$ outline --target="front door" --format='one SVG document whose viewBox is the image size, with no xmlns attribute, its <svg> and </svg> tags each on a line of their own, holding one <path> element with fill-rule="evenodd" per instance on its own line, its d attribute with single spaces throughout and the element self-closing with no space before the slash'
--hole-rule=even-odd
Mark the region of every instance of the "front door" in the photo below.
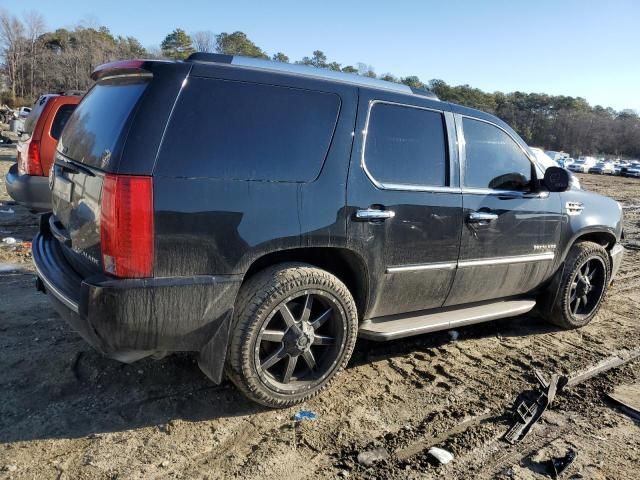
<svg viewBox="0 0 640 480">
<path fill-rule="evenodd" d="M 560 194 L 542 191 L 537 187 L 535 167 L 525 151 L 525 147 L 516 141 L 513 134 L 493 123 L 456 114 L 456 125 L 461 138 L 461 177 L 463 200 L 463 228 L 457 274 L 446 305 L 457 305 L 524 294 L 538 286 L 551 275 L 562 226 Z"/>
<path fill-rule="evenodd" d="M 350 247 L 360 252 L 368 263 L 370 296 L 365 317 L 370 318 L 439 307 L 444 303 L 455 275 L 462 224 L 462 199 L 458 183 L 457 151 L 455 147 L 455 125 L 447 104 L 418 97 L 410 104 L 380 92 L 361 91 L 356 132 L 347 189 L 348 231 Z"/>
</svg>

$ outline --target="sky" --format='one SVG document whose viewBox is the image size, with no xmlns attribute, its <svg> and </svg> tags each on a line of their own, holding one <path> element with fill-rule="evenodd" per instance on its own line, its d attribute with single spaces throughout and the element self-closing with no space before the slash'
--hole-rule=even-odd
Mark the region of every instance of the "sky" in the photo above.
<svg viewBox="0 0 640 480">
<path fill-rule="evenodd" d="M 145 47 L 158 46 L 166 34 L 179 27 L 189 32 L 204 30 L 219 32 L 244 31 L 257 45 L 270 54 L 280 51 L 297 60 L 317 49 L 324 51 L 330 61 L 354 65 L 360 62 L 372 65 L 378 74 L 391 73 L 397 76 L 417 75 L 423 82 L 437 77 L 452 85 L 468 84 L 486 91 L 521 91 L 584 97 L 590 104 L 621 109 L 631 108 L 640 112 L 640 0 L 510 0 L 385 1 L 333 0 L 306 2 L 302 0 L 240 1 L 111 0 L 98 2 L 89 0 L 0 0 L 0 7 L 18 16 L 32 10 L 42 13 L 49 29 L 79 25 L 106 25 L 114 35 L 136 36 Z"/>
</svg>

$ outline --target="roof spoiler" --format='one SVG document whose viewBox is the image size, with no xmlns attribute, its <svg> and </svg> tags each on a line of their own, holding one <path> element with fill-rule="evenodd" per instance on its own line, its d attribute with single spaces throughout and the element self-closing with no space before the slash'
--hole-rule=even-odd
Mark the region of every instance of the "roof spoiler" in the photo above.
<svg viewBox="0 0 640 480">
<path fill-rule="evenodd" d="M 108 76 L 116 75 L 139 74 L 152 74 L 145 68 L 145 64 L 149 61 L 142 59 L 135 59 L 131 60 L 125 60 L 112 62 L 100 65 L 94 69 L 90 77 L 95 81 Z"/>
</svg>

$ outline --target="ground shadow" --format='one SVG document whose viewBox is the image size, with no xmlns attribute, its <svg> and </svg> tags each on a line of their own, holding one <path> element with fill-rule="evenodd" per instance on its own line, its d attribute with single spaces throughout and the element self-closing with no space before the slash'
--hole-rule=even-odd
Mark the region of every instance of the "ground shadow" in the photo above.
<svg viewBox="0 0 640 480">
<path fill-rule="evenodd" d="M 267 410 L 248 400 L 228 381 L 215 386 L 199 371 L 195 354 L 183 353 L 171 355 L 161 360 L 146 359 L 127 365 L 103 357 L 91 349 L 47 307 L 40 311 L 32 312 L 33 321 L 43 337 L 48 335 L 47 327 L 58 332 L 51 345 L 44 348 L 29 337 L 22 338 L 24 347 L 29 349 L 29 357 L 15 355 L 11 364 L 2 366 L 17 373 L 4 376 L 1 386 L 3 399 L 0 408 L 0 442 L 8 442 L 55 438 L 75 438 L 108 432 L 124 431 L 149 426 L 165 429 L 172 420 L 198 421 L 253 414 Z M 446 331 L 384 343 L 359 341 L 349 366 L 351 368 L 376 360 L 407 355 L 412 352 L 438 348 L 451 340 Z M 461 343 L 467 339 L 503 335 L 527 335 L 547 332 L 549 328 L 529 317 L 516 318 L 458 329 Z"/>
</svg>

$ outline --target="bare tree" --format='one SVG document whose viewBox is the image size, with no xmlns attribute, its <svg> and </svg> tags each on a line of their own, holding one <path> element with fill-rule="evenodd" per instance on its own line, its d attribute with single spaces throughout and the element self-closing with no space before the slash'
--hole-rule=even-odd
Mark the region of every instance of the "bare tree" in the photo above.
<svg viewBox="0 0 640 480">
<path fill-rule="evenodd" d="M 190 35 L 192 40 L 193 46 L 197 52 L 206 52 L 211 53 L 215 52 L 216 46 L 216 36 L 213 32 L 206 30 L 208 31 L 199 31 L 195 32 Z"/>
<path fill-rule="evenodd" d="M 32 98 L 36 93 L 34 88 L 36 67 L 38 51 L 38 39 L 44 32 L 46 27 L 44 17 L 38 12 L 32 11 L 24 15 L 24 21 L 30 48 L 30 87 L 29 91 Z"/>
<path fill-rule="evenodd" d="M 24 38 L 24 27 L 18 18 L 10 14 L 5 10 L 0 10 L 0 44 L 2 47 L 7 70 L 7 74 L 11 88 L 12 97 L 15 98 L 16 94 L 16 86 L 18 83 L 18 69 L 23 54 L 22 49 L 22 45 Z"/>
</svg>

